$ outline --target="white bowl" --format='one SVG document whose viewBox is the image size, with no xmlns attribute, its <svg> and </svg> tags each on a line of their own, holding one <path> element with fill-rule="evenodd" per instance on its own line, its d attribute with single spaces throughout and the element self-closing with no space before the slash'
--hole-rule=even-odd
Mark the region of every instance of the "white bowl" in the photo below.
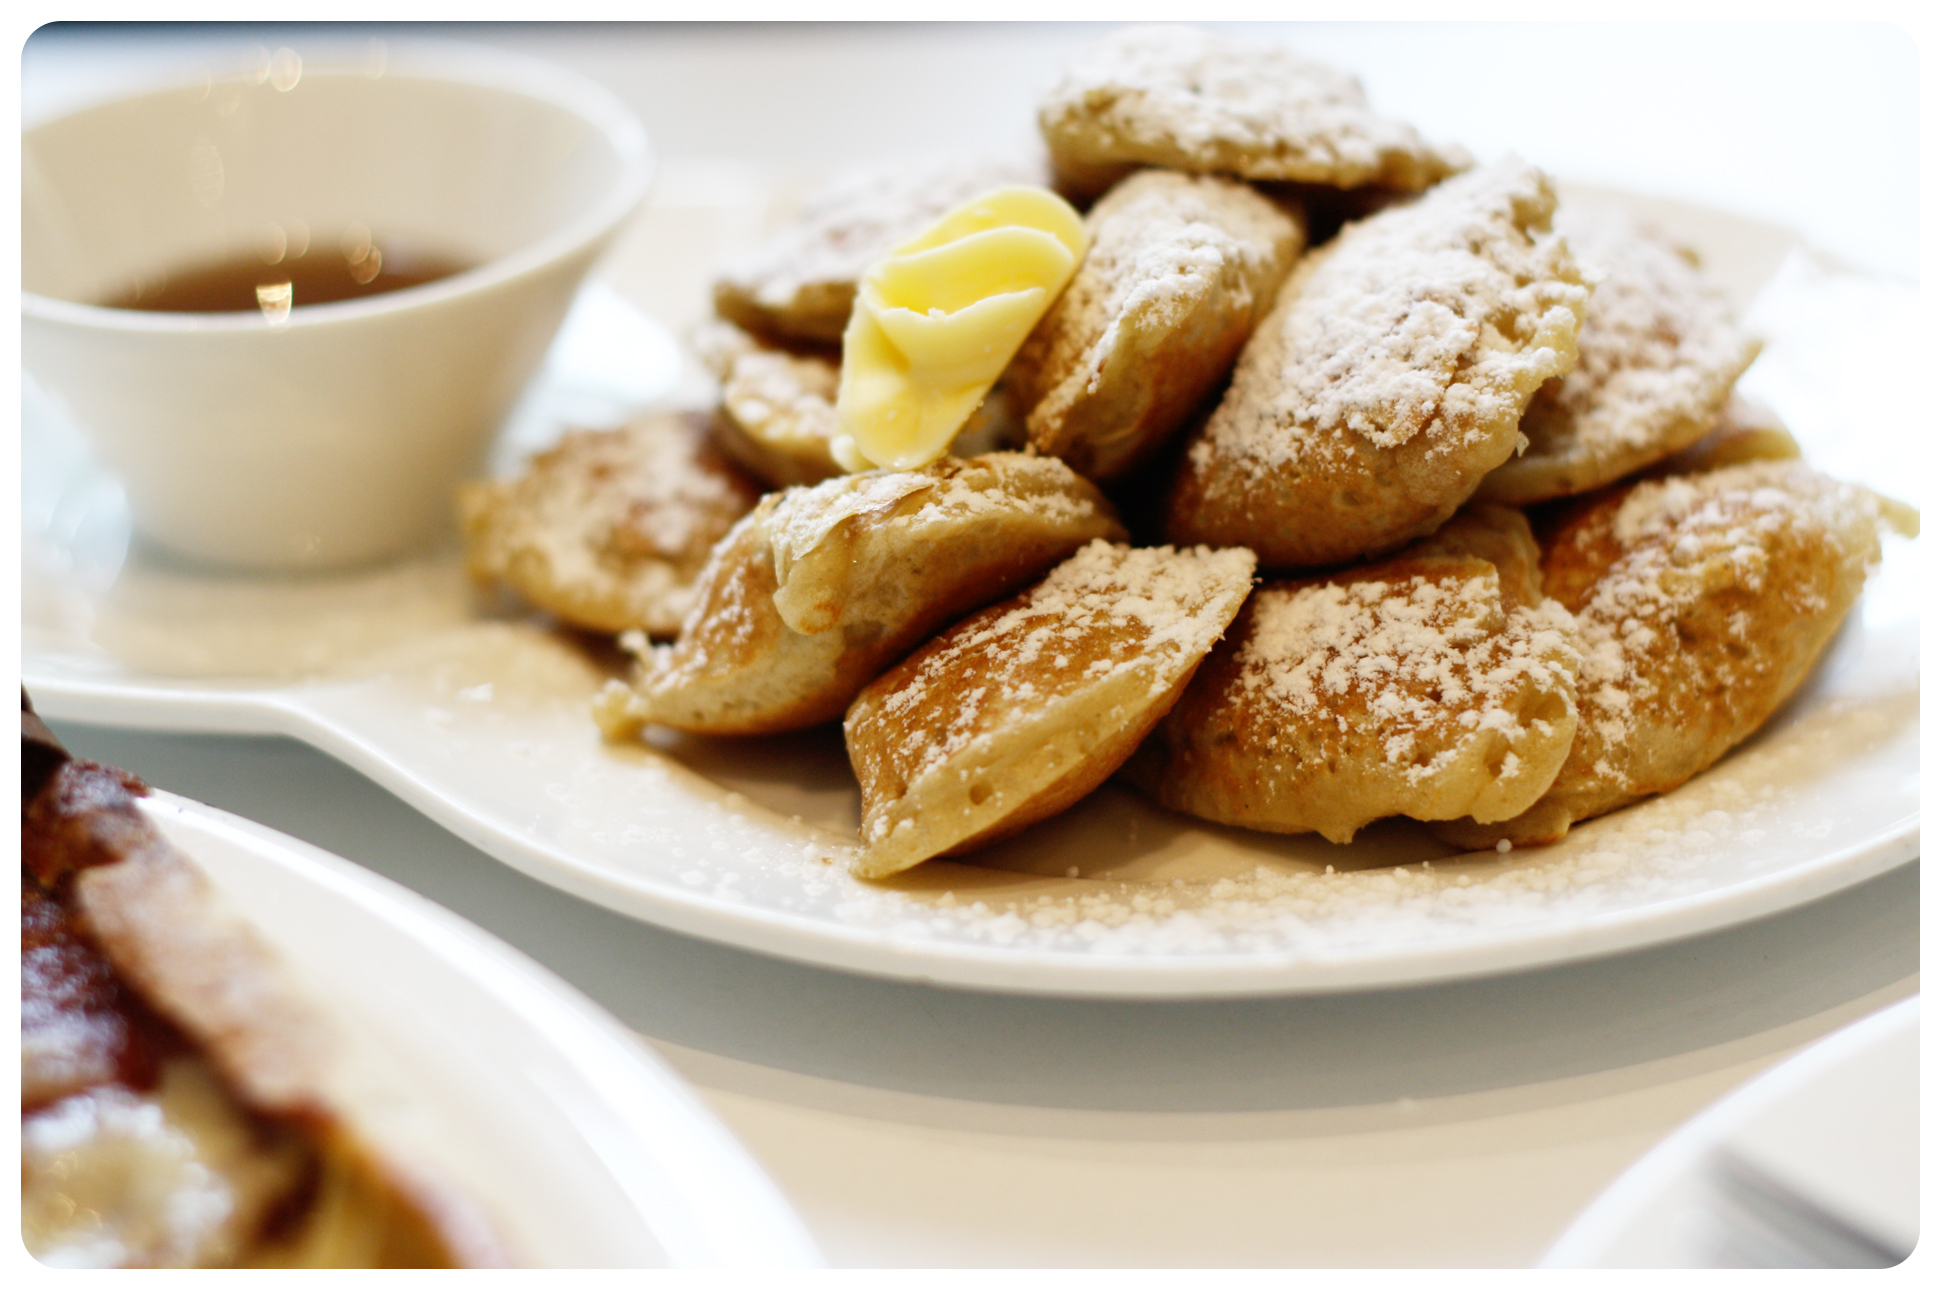
<svg viewBox="0 0 1944 1296">
<path fill-rule="evenodd" d="M 88 108 L 22 134 L 23 365 L 86 431 L 97 457 L 125 486 L 135 527 L 153 544 L 198 561 L 261 569 L 305 570 L 373 561 L 420 546 L 451 527 L 453 486 L 473 471 L 538 364 L 590 265 L 647 194 L 652 155 L 642 125 L 609 93 L 560 70 L 516 56 L 452 46 L 394 46 L 380 62 L 320 59 L 311 67 L 283 55 L 261 78 L 201 83 Z M 474 268 L 418 287 L 337 303 L 296 307 L 279 322 L 262 313 L 194 314 L 103 307 L 142 277 L 256 252 L 269 238 L 337 241 L 351 225 L 461 260 Z"/>
</svg>

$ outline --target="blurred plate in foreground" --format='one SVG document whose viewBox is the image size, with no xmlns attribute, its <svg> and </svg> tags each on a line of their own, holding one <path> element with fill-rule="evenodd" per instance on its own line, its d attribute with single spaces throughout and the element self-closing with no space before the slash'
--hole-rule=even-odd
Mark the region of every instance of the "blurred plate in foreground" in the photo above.
<svg viewBox="0 0 1944 1296">
<path fill-rule="evenodd" d="M 620 1025 L 571 987 L 504 943 L 386 879 L 258 824 L 164 793 L 154 793 L 142 805 L 170 841 L 196 862 L 280 954 L 338 1024 L 345 1046 L 336 1093 L 363 1129 L 383 1130 L 387 1146 L 409 1148 L 466 1190 L 490 1212 L 519 1264 L 540 1267 L 821 1267 L 810 1236 L 753 1160 L 676 1076 Z"/>
<path fill-rule="evenodd" d="M 1911 998 L 1830 1036 L 1723 1099 L 1673 1135 L 1614 1183 L 1557 1242 L 1541 1263 L 1548 1268 L 1887 1268 L 1910 1256 L 1918 1239 L 1918 998 Z"/>
</svg>

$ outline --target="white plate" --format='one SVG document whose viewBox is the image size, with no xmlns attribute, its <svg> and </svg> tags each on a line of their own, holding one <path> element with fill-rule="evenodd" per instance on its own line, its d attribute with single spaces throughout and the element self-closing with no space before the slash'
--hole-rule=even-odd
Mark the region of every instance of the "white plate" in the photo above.
<svg viewBox="0 0 1944 1296">
<path fill-rule="evenodd" d="M 1676 793 L 1583 825 L 1547 849 L 1453 857 L 1420 828 L 1399 822 L 1372 827 L 1352 847 L 1220 828 L 1154 810 L 1115 784 L 971 865 L 931 864 L 887 887 L 856 884 L 842 868 L 856 831 L 856 792 L 834 729 L 773 740 L 667 740 L 656 750 L 603 746 L 586 702 L 616 660 L 472 592 L 453 551 L 366 573 L 299 582 L 213 577 L 170 567 L 128 546 L 126 512 L 30 390 L 24 413 L 23 659 L 26 682 L 49 717 L 168 730 L 288 734 L 343 759 L 480 849 L 579 897 L 670 928 L 789 958 L 891 977 L 1030 992 L 1154 998 L 1307 991 L 1428 981 L 1578 959 L 1681 937 L 1797 905 L 1910 860 L 1917 854 L 1919 543 L 1885 537 L 1885 563 L 1801 696 L 1746 746 Z M 1821 467 L 1908 497 L 1914 487 L 1894 430 L 1927 426 L 1916 384 L 1880 382 L 1882 371 L 1922 372 L 1914 288 L 1832 270 L 1780 231 L 1678 204 L 1634 199 L 1699 248 L 1735 290 L 1770 345 L 1743 385 L 1779 408 Z M 598 290 L 578 307 L 514 439 L 525 444 L 673 384 L 678 367 L 665 333 Z M 691 207 L 648 219 L 679 219 L 655 245 L 678 248 L 707 222 Z M 657 356 L 652 383 L 618 364 L 628 354 Z"/>
<path fill-rule="evenodd" d="M 1614 1182 L 1551 1248 L 1540 1264 L 1549 1268 L 1656 1268 L 1735 1267 L 1804 1267 L 1808 1241 L 1826 1237 L 1827 1262 L 1840 1256 L 1860 1267 L 1875 1267 L 1911 1251 L 1918 1239 L 1918 1080 L 1919 1000 L 1914 997 L 1853 1024 L 1777 1066 L 1699 1114 Z M 1754 1213 L 1747 1210 L 1748 1192 L 1737 1184 L 1759 1184 Z M 1776 1218 L 1797 1224 L 1794 1230 L 1773 1233 Z M 1793 1203 L 1792 1211 L 1776 1213 L 1776 1200 Z"/>
<path fill-rule="evenodd" d="M 821 1266 L 808 1233 L 755 1163 L 671 1071 L 586 997 L 505 944 L 386 879 L 265 827 L 166 793 L 154 793 L 143 804 L 165 835 L 208 873 L 233 905 L 262 932 L 335 1019 L 346 1048 L 328 1086 L 359 1122 L 469 1191 L 491 1213 L 521 1264 L 546 1267 Z"/>
</svg>

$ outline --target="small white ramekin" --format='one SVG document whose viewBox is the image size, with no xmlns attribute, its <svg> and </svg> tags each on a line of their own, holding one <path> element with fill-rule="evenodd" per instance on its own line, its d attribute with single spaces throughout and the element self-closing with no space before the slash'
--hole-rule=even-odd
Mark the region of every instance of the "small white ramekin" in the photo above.
<svg viewBox="0 0 1944 1296">
<path fill-rule="evenodd" d="M 23 366 L 80 424 L 101 464 L 123 482 L 137 531 L 158 547 L 203 563 L 300 571 L 375 561 L 421 546 L 451 527 L 453 486 L 479 467 L 496 431 L 536 369 L 591 264 L 646 196 L 653 160 L 643 127 L 613 95 L 568 73 L 518 56 L 455 46 L 401 45 L 311 67 L 283 55 L 260 79 L 207 82 L 90 107 L 22 134 Z M 99 305 L 141 277 L 252 252 L 278 235 L 337 241 L 350 225 L 469 261 L 473 268 L 434 283 L 358 300 L 296 308 L 280 323 L 258 314 L 190 314 L 112 309 Z"/>
</svg>

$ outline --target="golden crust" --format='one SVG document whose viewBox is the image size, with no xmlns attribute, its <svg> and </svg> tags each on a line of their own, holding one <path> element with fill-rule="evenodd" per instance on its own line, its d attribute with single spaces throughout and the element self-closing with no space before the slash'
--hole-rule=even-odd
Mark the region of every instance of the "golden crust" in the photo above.
<svg viewBox="0 0 1944 1296">
<path fill-rule="evenodd" d="M 639 629 L 664 638 L 677 631 L 692 599 L 691 589 L 713 546 L 760 498 L 759 487 L 721 456 L 709 439 L 707 414 L 654 414 L 612 431 L 568 431 L 555 446 L 534 456 L 523 473 L 510 481 L 466 483 L 460 490 L 459 505 L 471 572 L 479 579 L 503 581 L 531 602 L 577 627 L 607 632 Z"/>
<path fill-rule="evenodd" d="M 694 337 L 698 353 L 722 383 L 722 405 L 710 429 L 714 442 L 742 467 L 773 488 L 813 484 L 845 474 L 832 455 L 831 443 L 839 428 L 835 402 L 840 370 L 839 356 L 822 348 L 776 346 L 723 321 L 710 321 Z M 987 396 L 955 436 L 950 453 L 962 458 L 1023 446 L 1027 437 L 1010 390 L 1003 379 Z"/>
<path fill-rule="evenodd" d="M 1306 182 L 1341 188 L 1376 186 L 1415 192 L 1471 165 L 1463 150 L 1430 146 L 1409 127 L 1374 114 L 1354 76 L 1302 59 L 1277 46 L 1240 44 L 1191 27 L 1143 26 L 1117 30 L 1079 58 L 1043 103 L 1038 117 L 1060 187 L 1081 199 L 1099 195 L 1135 166 L 1155 166 L 1193 173 L 1225 173 L 1256 181 Z"/>
<path fill-rule="evenodd" d="M 1878 552 L 1879 501 L 1871 493 L 1833 480 L 1795 461 L 1756 461 L 1703 474 L 1645 481 L 1605 492 L 1580 505 L 1548 534 L 1544 548 L 1545 587 L 1576 616 L 1586 655 L 1579 686 L 1580 728 L 1558 779 L 1538 803 L 1510 823 L 1440 825 L 1440 835 L 1459 845 L 1484 847 L 1504 838 L 1519 846 L 1558 839 L 1570 824 L 1678 787 L 1755 731 L 1796 689 L 1842 622 Z"/>
<path fill-rule="evenodd" d="M 673 646 L 651 648 L 637 636 L 624 640 L 641 659 L 632 688 L 612 682 L 597 701 L 597 715 L 609 737 L 626 737 L 649 722 L 700 733 L 773 733 L 838 718 L 865 683 L 942 625 L 1030 581 L 1092 538 L 1124 539 L 1124 530 L 1097 489 L 1055 459 L 1000 452 L 968 460 L 948 458 L 913 472 L 868 472 L 769 495 L 719 546 L 698 583 L 699 597 Z"/>
<path fill-rule="evenodd" d="M 1588 291 L 1563 241 L 1547 232 L 1555 196 L 1542 172 L 1510 160 L 1448 181 L 1416 200 L 1348 227 L 1331 243 L 1305 257 L 1284 285 L 1274 310 L 1244 348 L 1227 394 L 1190 444 L 1167 501 L 1166 535 L 1173 543 L 1246 544 L 1269 569 L 1323 566 L 1385 552 L 1435 530 L 1515 448 L 1525 404 L 1542 381 L 1570 368 Z"/>
<path fill-rule="evenodd" d="M 769 345 L 736 326 L 719 320 L 706 323 L 695 335 L 696 351 L 722 385 L 721 412 L 713 430 L 724 451 L 771 488 L 812 484 L 843 473 L 829 447 L 839 428 L 835 406 L 840 367 L 839 355 L 824 350 L 792 349 Z"/>
<path fill-rule="evenodd" d="M 1768 460 L 1801 459 L 1801 448 L 1778 415 L 1765 405 L 1732 392 L 1711 429 L 1699 439 L 1674 454 L 1656 462 L 1651 469 L 1654 475 L 1696 474 L 1740 463 Z"/>
<path fill-rule="evenodd" d="M 1254 563 L 1247 551 L 1136 549 L 1096 540 L 1027 591 L 967 619 L 934 639 L 860 693 L 845 718 L 846 743 L 862 792 L 862 850 L 852 867 L 858 877 L 881 878 L 945 853 L 974 849 L 1058 813 L 1106 780 L 1172 704 L 1249 594 Z"/>
<path fill-rule="evenodd" d="M 1487 819 L 1516 815 L 1544 793 L 1568 751 L 1575 728 L 1574 679 L 1578 658 L 1571 618 L 1556 602 L 1519 596 L 1536 591 L 1537 550 L 1522 515 L 1484 505 L 1460 515 L 1428 541 L 1386 561 L 1309 579 L 1263 585 L 1177 705 L 1124 770 L 1128 778 L 1164 805 L 1215 821 L 1276 832 L 1315 831 L 1339 843 L 1375 819 L 1401 814 L 1426 819 L 1451 819 L 1454 805 Z"/>
<path fill-rule="evenodd" d="M 1521 505 L 1591 490 L 1617 480 L 1695 442 L 1714 426 L 1737 380 L 1761 349 L 1758 342 L 1740 331 L 1731 303 L 1703 277 L 1691 254 L 1620 210 L 1584 202 L 1563 204 L 1553 222 L 1582 264 L 1598 268 L 1605 275 L 1592 294 L 1578 339 L 1579 361 L 1573 370 L 1540 386 L 1519 424 L 1527 442 L 1522 452 L 1492 471 L 1479 486 L 1478 498 Z"/>
<path fill-rule="evenodd" d="M 1087 214 L 1088 251 L 1065 290 L 1021 348 L 1008 376 L 1023 407 L 1030 440 L 1042 452 L 1062 457 L 1084 476 L 1103 481 L 1125 474 L 1172 438 L 1192 412 L 1224 381 L 1238 351 L 1271 304 L 1303 241 L 1299 224 L 1288 213 L 1241 182 L 1162 171 L 1142 171 L 1122 182 Z"/>
</svg>

